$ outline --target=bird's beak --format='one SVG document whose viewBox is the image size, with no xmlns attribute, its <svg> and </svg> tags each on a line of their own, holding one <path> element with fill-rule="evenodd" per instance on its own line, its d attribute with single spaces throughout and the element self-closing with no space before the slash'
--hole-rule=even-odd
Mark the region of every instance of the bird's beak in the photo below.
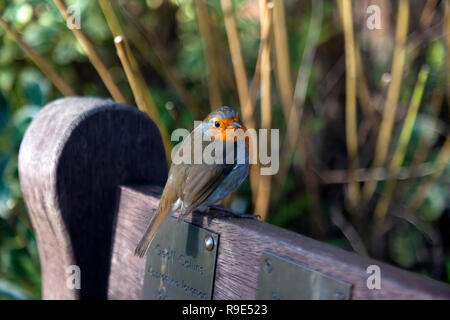
<svg viewBox="0 0 450 320">
<path fill-rule="evenodd" d="M 231 128 L 242 128 L 242 125 L 239 123 L 235 121 L 228 127 Z"/>
</svg>

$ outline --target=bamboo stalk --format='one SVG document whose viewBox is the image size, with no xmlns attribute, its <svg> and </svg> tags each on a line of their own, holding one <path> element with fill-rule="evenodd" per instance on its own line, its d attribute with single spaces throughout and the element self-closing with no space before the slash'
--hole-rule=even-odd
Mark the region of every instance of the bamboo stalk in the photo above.
<svg viewBox="0 0 450 320">
<path fill-rule="evenodd" d="M 288 46 L 287 41 L 286 21 L 285 16 L 284 1 L 274 1 L 273 18 L 274 48 L 276 63 L 276 77 L 281 97 L 283 112 L 287 123 L 291 111 L 293 99 L 293 90 L 291 78 L 291 72 Z"/>
<path fill-rule="evenodd" d="M 377 118 L 376 109 L 371 97 L 371 96 L 365 75 L 363 63 L 359 46 L 355 42 L 355 52 L 356 74 L 357 98 L 360 103 L 361 107 L 364 117 L 364 121 L 360 127 L 358 136 L 362 139 L 359 140 L 359 145 L 364 144 L 368 133 L 371 128 L 375 128 L 377 124 Z M 343 15 L 341 2 L 338 1 L 337 4 L 340 16 L 342 20 Z"/>
<path fill-rule="evenodd" d="M 435 13 L 438 0 L 428 0 L 426 3 L 421 15 L 420 20 L 420 24 L 421 26 L 424 30 L 428 28 L 433 18 Z"/>
<path fill-rule="evenodd" d="M 261 128 L 269 130 L 271 127 L 272 118 L 271 101 L 271 63 L 270 59 L 271 45 L 271 34 L 269 34 L 267 41 L 262 41 L 263 45 L 261 53 L 261 62 L 260 66 L 261 70 Z M 260 216 L 263 221 L 267 218 L 270 203 L 271 181 L 271 175 L 261 175 L 258 180 L 259 185 L 255 205 L 255 210 Z M 273 7 L 273 3 L 269 3 L 265 0 L 260 0 L 260 8 L 262 20 L 261 27 L 261 38 L 263 39 L 263 33 L 268 27 L 272 16 L 271 12 Z M 272 141 L 268 141 L 269 146 Z"/>
<path fill-rule="evenodd" d="M 216 61 L 214 50 L 214 45 L 210 27 L 208 10 L 206 5 L 205 0 L 195 0 L 197 14 L 197 18 L 199 27 L 200 35 L 202 39 L 206 61 L 208 68 L 208 78 L 207 82 L 209 90 L 208 89 L 211 110 L 215 109 L 222 106 L 222 99 L 220 89 L 219 80 L 220 70 Z"/>
<path fill-rule="evenodd" d="M 148 114 L 154 121 L 161 133 L 163 142 L 165 147 L 166 156 L 168 160 L 171 159 L 171 147 L 172 147 L 169 136 L 165 127 L 160 118 L 158 110 L 146 86 L 142 75 L 136 62 L 132 56 L 130 48 L 128 47 L 124 38 L 120 34 L 114 38 L 115 47 L 116 45 L 117 54 L 121 62 L 134 96 L 137 105 L 140 110 Z"/>
<path fill-rule="evenodd" d="M 101 78 L 103 82 L 113 98 L 115 100 L 118 102 L 126 102 L 125 98 L 122 94 L 120 90 L 115 83 L 113 78 L 107 68 L 104 64 L 101 59 L 96 52 L 92 43 L 86 35 L 81 29 L 73 28 L 72 31 L 75 36 L 83 48 L 92 64 Z M 64 19 L 68 20 L 70 17 L 67 7 L 63 1 L 64 0 L 54 0 L 54 4 L 55 3 Z"/>
<path fill-rule="evenodd" d="M 355 47 L 356 68 L 357 86 L 357 97 L 361 105 L 365 118 L 369 121 L 373 127 L 377 119 L 376 118 L 376 109 L 371 97 L 364 71 L 364 68 L 362 60 L 361 53 L 359 48 L 356 44 Z"/>
<path fill-rule="evenodd" d="M 138 66 L 129 57 L 129 51 L 126 45 L 125 38 L 119 35 L 114 38 L 114 42 L 116 46 L 118 56 L 121 62 L 128 79 L 131 88 L 135 97 L 136 103 L 138 107 L 141 111 L 145 112 L 153 118 L 159 118 L 156 106 L 153 100 L 150 95 L 146 94 L 147 90 L 143 89 L 144 85 L 142 85 L 143 79 L 141 74 L 138 70 Z"/>
<path fill-rule="evenodd" d="M 429 71 L 428 67 L 425 66 L 420 70 L 407 113 L 392 161 L 390 165 L 390 171 L 393 177 L 398 176 L 401 167 L 403 163 L 407 147 L 409 143 L 417 115 L 421 102 L 426 82 L 428 77 Z M 377 224 L 381 224 L 384 219 L 388 209 L 393 193 L 397 181 L 395 178 L 389 180 L 383 193 L 375 209 L 374 217 Z"/>
<path fill-rule="evenodd" d="M 167 159 L 170 162 L 171 149 L 172 145 L 166 128 L 160 117 L 160 115 L 156 105 L 145 83 L 145 81 L 139 69 L 139 67 L 133 55 L 126 39 L 123 35 L 123 31 L 116 15 L 109 1 L 105 0 L 98 0 L 109 27 L 114 37 L 114 41 L 118 55 L 123 67 L 134 96 L 137 107 L 142 111 L 147 113 L 155 122 L 161 134 L 165 149 Z"/>
<path fill-rule="evenodd" d="M 221 5 L 224 15 L 224 19 L 226 30 L 234 72 L 243 119 L 249 128 L 255 128 L 256 124 L 254 120 L 254 106 L 251 102 L 249 92 L 247 76 L 245 70 L 242 53 L 237 30 L 233 14 L 231 0 L 221 0 Z"/>
<path fill-rule="evenodd" d="M 257 91 L 260 78 L 260 63 L 257 62 L 255 73 L 251 87 L 251 95 L 248 86 L 248 82 L 246 73 L 238 34 L 233 14 L 231 0 L 221 0 L 221 5 L 224 16 L 224 20 L 233 68 L 238 94 L 240 104 L 242 113 L 242 117 L 248 128 L 256 128 L 256 123 L 254 117 L 254 113 Z M 259 185 L 259 165 L 255 164 L 250 167 L 250 183 L 252 194 L 252 202 L 255 203 L 257 198 Z M 262 43 L 265 39 L 261 39 L 260 48 L 260 53 L 261 53 Z M 261 54 L 257 56 L 259 61 Z M 269 30 L 268 25 L 266 30 Z"/>
<path fill-rule="evenodd" d="M 53 84 L 64 96 L 75 96 L 77 95 L 70 85 L 61 77 L 51 64 L 46 61 L 44 57 L 43 57 L 28 45 L 23 39 L 19 32 L 16 31 L 7 21 L 3 19 L 1 11 L 0 14 L 0 23 L 10 36 L 12 36 L 16 42 L 28 56 Z"/>
<path fill-rule="evenodd" d="M 250 87 L 250 95 L 248 105 L 252 106 L 252 110 L 256 104 L 257 96 L 261 83 L 261 61 L 264 49 L 267 45 L 270 40 L 270 35 L 272 31 L 272 10 L 267 10 L 267 15 L 264 20 L 261 27 L 261 38 L 259 47 L 257 60 L 254 73 Z M 252 200 L 254 204 L 257 201 L 259 192 L 258 189 L 260 186 L 260 166 L 257 162 L 257 164 L 251 166 L 250 171 L 250 178 L 252 193 Z M 252 121 L 254 121 L 253 114 L 252 112 Z M 254 123 L 253 126 L 257 126 Z"/>
<path fill-rule="evenodd" d="M 321 30 L 323 14 L 323 1 L 315 1 L 313 4 L 309 28 L 304 51 L 300 67 L 298 71 L 294 92 L 294 96 L 292 102 L 292 106 L 286 120 L 287 122 L 287 140 L 290 144 L 290 149 L 293 150 L 297 147 L 297 140 L 300 129 L 300 124 L 303 113 L 304 104 L 315 53 Z M 289 144 L 285 144 L 285 148 L 289 148 Z"/>
<path fill-rule="evenodd" d="M 431 142 L 433 135 L 433 130 L 429 130 L 418 137 L 417 147 L 414 153 L 412 164 L 416 165 L 420 164 L 426 161 L 429 151 L 431 147 Z M 443 103 L 444 95 L 444 90 L 438 86 L 433 92 L 431 100 L 431 105 L 432 109 L 430 117 L 434 120 L 438 120 L 439 115 Z"/>
<path fill-rule="evenodd" d="M 356 43 L 355 48 L 356 67 L 357 87 L 357 98 L 360 103 L 362 112 L 364 116 L 363 120 L 360 125 L 358 130 L 358 134 L 359 140 L 357 145 L 362 146 L 366 143 L 366 140 L 370 130 L 377 130 L 378 128 L 379 120 L 378 113 L 372 99 L 367 82 L 366 76 L 365 76 L 363 63 L 359 46 Z"/>
<path fill-rule="evenodd" d="M 389 169 L 384 167 L 378 168 L 361 168 L 355 171 L 355 179 L 360 182 L 364 182 L 373 180 L 376 181 L 383 181 L 396 178 L 398 180 L 405 180 L 421 178 L 433 175 L 435 172 L 431 162 L 426 162 L 408 167 L 401 167 L 397 176 L 393 176 L 389 171 Z M 334 169 L 336 170 L 314 171 L 319 177 L 322 184 L 347 184 L 349 179 L 349 174 L 348 170 L 342 170 Z"/>
<path fill-rule="evenodd" d="M 405 60 L 405 48 L 409 19 L 409 0 L 400 0 L 398 9 L 396 33 L 394 53 L 393 52 L 392 73 L 392 79 L 388 89 L 386 101 L 383 112 L 383 116 L 379 130 L 373 163 L 372 167 L 379 167 L 384 165 L 386 159 L 395 118 L 400 91 Z M 371 198 L 376 187 L 376 182 L 370 181 L 364 184 L 363 193 L 364 200 L 367 201 Z"/>
<path fill-rule="evenodd" d="M 448 164 L 450 160 L 450 136 L 447 136 L 446 140 L 439 153 L 434 163 L 433 168 L 433 173 L 429 180 L 422 184 L 419 188 L 413 195 L 411 198 L 411 202 L 410 207 L 415 211 L 419 209 L 424 201 L 428 195 L 434 183 L 442 174 L 445 168 Z"/>
<path fill-rule="evenodd" d="M 181 100 L 192 113 L 196 119 L 203 119 L 203 112 L 200 110 L 198 101 L 188 90 L 184 85 L 177 73 L 177 71 L 170 62 L 168 54 L 158 35 L 152 30 L 146 27 L 140 22 L 138 17 L 133 13 L 128 11 L 121 7 L 128 19 L 147 41 L 143 41 L 138 37 L 129 37 L 132 42 L 138 49 L 144 57 L 147 57 L 148 53 L 153 53 L 156 59 L 147 59 L 154 69 L 157 70 L 166 81 L 175 91 Z"/>
<path fill-rule="evenodd" d="M 250 98 L 249 96 L 250 103 L 253 107 L 256 106 L 258 89 L 260 88 L 261 80 L 261 62 L 263 54 L 267 46 L 271 40 L 272 26 L 273 25 L 272 20 L 272 7 L 267 12 L 261 27 L 261 38 L 255 70 L 250 87 Z"/>
<path fill-rule="evenodd" d="M 121 26 L 112 6 L 109 0 L 98 0 L 99 3 L 108 25 L 114 37 L 121 36 L 123 37 L 124 33 L 124 32 Z M 126 38 L 124 38 L 125 43 L 126 45 Z"/>
<path fill-rule="evenodd" d="M 365 246 L 363 241 L 354 227 L 350 222 L 348 222 L 344 215 L 337 209 L 333 208 L 331 211 L 331 220 L 342 232 L 349 242 L 354 251 L 360 255 L 364 256 L 368 256 L 368 252 Z"/>
<path fill-rule="evenodd" d="M 260 67 L 261 73 L 261 114 L 261 128 L 266 129 L 270 129 L 272 120 L 271 99 L 271 76 L 270 78 L 271 64 L 270 58 L 272 38 L 269 33 L 267 41 L 262 41 L 263 45 L 261 53 L 261 63 Z M 264 13 L 261 35 L 261 39 L 264 35 L 263 34 L 264 29 L 269 29 L 269 27 L 266 28 L 265 26 L 269 26 L 269 19 L 271 19 L 272 15 L 269 11 L 272 11 L 273 5 L 268 7 L 266 0 L 262 0 L 261 2 L 263 5 L 263 15 Z"/>
<path fill-rule="evenodd" d="M 345 45 L 346 67 L 346 120 L 346 138 L 347 150 L 349 161 L 350 180 L 348 186 L 349 201 L 353 211 L 359 206 L 360 196 L 359 184 L 355 179 L 355 171 L 358 167 L 358 153 L 357 130 L 356 97 L 356 62 L 352 13 L 352 9 L 350 0 L 341 0 Z"/>
<path fill-rule="evenodd" d="M 287 124 L 286 137 L 283 142 L 282 150 L 285 150 L 281 156 L 279 172 L 275 178 L 275 184 L 281 188 L 285 181 L 294 153 L 299 154 L 299 158 L 304 156 L 308 157 L 305 148 L 305 143 L 301 141 L 300 134 L 304 104 L 314 58 L 317 45 L 322 27 L 323 9 L 323 1 L 320 0 L 313 2 L 312 10 L 305 47 L 295 85 L 293 101 L 286 120 Z M 307 162 L 305 157 L 300 166 L 306 177 L 306 168 L 304 164 Z M 274 195 L 277 202 L 281 193 Z M 312 185 L 307 188 L 311 191 L 315 189 Z M 309 181 L 313 181 L 312 177 L 311 179 L 305 179 L 305 184 Z"/>
<path fill-rule="evenodd" d="M 157 107 L 148 89 L 137 62 L 130 48 L 127 40 L 123 35 L 123 30 L 110 2 L 106 0 L 98 0 L 109 27 L 114 37 L 114 41 L 118 55 L 123 67 L 134 96 L 137 107 L 142 111 L 147 113 L 153 120 L 157 126 L 161 134 L 165 149 L 167 159 L 170 163 L 171 157 L 171 150 L 172 144 L 167 129 L 162 121 Z"/>
</svg>

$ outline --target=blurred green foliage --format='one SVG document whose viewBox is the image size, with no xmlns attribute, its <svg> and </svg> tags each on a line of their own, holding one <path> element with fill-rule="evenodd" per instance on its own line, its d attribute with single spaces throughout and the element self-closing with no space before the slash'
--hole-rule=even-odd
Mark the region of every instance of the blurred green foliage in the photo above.
<svg viewBox="0 0 450 320">
<path fill-rule="evenodd" d="M 21 193 L 17 169 L 17 157 L 21 140 L 28 125 L 40 108 L 61 95 L 4 30 L 0 27 L 0 299 L 40 299 L 40 273 L 37 246 Z M 324 1 L 323 25 L 306 95 L 303 131 L 312 146 L 308 149 L 317 163 L 318 170 L 346 169 L 344 113 L 345 92 L 344 69 L 338 67 L 343 64 L 344 47 L 341 24 L 334 1 Z M 411 223 L 397 218 L 392 223 L 391 231 L 384 235 L 382 252 L 370 249 L 370 240 L 360 235 L 371 256 L 443 280 L 450 281 L 450 165 L 446 169 L 434 185 L 418 211 L 414 214 L 421 224 Z M 0 3 L 4 19 L 20 32 L 27 43 L 50 62 L 79 95 L 109 97 L 108 93 L 82 49 L 51 0 L 9 0 Z M 145 27 L 155 31 L 164 45 L 170 63 L 189 92 L 199 100 L 205 115 L 209 110 L 206 71 L 208 67 L 205 61 L 202 40 L 199 35 L 194 0 L 124 0 L 117 2 L 122 25 L 133 26 L 122 10 L 134 13 Z M 408 167 L 413 163 L 416 149 L 425 138 L 430 148 L 423 160 L 430 162 L 436 158 L 448 129 L 448 100 L 444 97 L 438 106 L 434 105 L 432 96 L 436 89 L 447 90 L 447 74 L 445 70 L 448 52 L 441 36 L 432 33 L 420 43 L 419 54 L 415 59 L 408 59 L 400 97 L 400 114 L 394 129 L 394 142 L 401 129 L 401 121 L 411 96 L 417 73 L 424 62 L 432 69 L 403 166 Z M 268 222 L 318 238 L 331 244 L 350 250 L 352 246 L 339 229 L 330 222 L 330 211 L 336 208 L 346 214 L 345 185 L 324 184 L 320 186 L 318 193 L 322 210 L 322 234 L 317 237 L 310 225 L 317 204 L 305 186 L 304 177 L 298 168 L 292 167 L 280 190 L 276 190 L 277 202 L 271 204 L 271 213 Z M 81 27 L 91 39 L 125 96 L 132 102 L 131 92 L 117 57 L 111 34 L 96 0 L 66 0 L 67 5 L 77 5 L 81 10 Z M 144 54 L 133 48 L 151 92 L 169 131 L 179 127 L 191 128 L 193 117 L 173 89 L 150 65 L 151 54 Z M 259 22 L 257 1 L 234 0 L 233 4 L 247 75 L 254 73 L 259 45 Z M 311 12 L 310 2 L 286 1 L 286 23 L 293 81 L 300 66 L 305 47 Z M 367 37 L 358 38 L 358 34 L 363 34 L 364 22 L 363 18 L 355 30 L 362 51 L 367 80 L 375 102 L 380 100 L 384 93 L 379 81 L 390 70 L 390 61 L 383 61 L 381 51 L 392 52 L 393 27 L 386 31 L 386 37 L 391 45 L 374 49 Z M 220 1 L 208 1 L 208 8 L 219 58 L 230 73 L 221 76 L 221 89 L 225 105 L 238 106 L 238 102 Z M 409 198 L 420 185 L 422 179 L 412 179 L 398 184 L 394 202 L 404 211 Z M 231 207 L 251 212 L 251 193 L 248 180 L 240 189 Z M 285 125 L 280 98 L 273 84 L 273 127 L 280 128 L 284 136 Z M 374 140 L 371 136 L 362 147 L 360 164 L 365 167 L 370 165 Z M 412 8 L 412 21 L 417 21 L 421 8 Z M 411 25 L 411 34 L 423 32 Z M 428 229 L 437 237 L 430 240 Z M 443 19 L 441 9 L 435 19 Z M 395 27 L 395 15 L 391 15 L 391 23 Z M 130 28 L 127 32 L 138 33 L 137 29 Z M 383 183 L 376 190 L 381 193 Z"/>
</svg>

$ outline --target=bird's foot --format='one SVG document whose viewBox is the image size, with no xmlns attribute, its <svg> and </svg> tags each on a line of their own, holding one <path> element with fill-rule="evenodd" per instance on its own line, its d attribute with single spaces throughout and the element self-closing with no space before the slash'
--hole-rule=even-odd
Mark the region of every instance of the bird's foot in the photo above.
<svg viewBox="0 0 450 320">
<path fill-rule="evenodd" d="M 261 216 L 259 215 L 255 215 L 242 213 L 236 212 L 232 210 L 218 206 L 214 205 L 208 205 L 209 210 L 210 209 L 231 215 L 237 218 L 252 219 L 261 219 Z"/>
</svg>

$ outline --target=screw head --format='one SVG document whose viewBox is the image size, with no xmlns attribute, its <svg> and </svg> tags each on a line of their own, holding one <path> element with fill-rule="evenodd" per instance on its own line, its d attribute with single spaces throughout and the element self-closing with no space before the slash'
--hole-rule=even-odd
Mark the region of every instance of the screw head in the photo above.
<svg viewBox="0 0 450 320">
<path fill-rule="evenodd" d="M 214 246 L 214 239 L 211 235 L 207 235 L 204 240 L 204 246 L 206 250 L 211 251 L 213 250 Z"/>
</svg>

